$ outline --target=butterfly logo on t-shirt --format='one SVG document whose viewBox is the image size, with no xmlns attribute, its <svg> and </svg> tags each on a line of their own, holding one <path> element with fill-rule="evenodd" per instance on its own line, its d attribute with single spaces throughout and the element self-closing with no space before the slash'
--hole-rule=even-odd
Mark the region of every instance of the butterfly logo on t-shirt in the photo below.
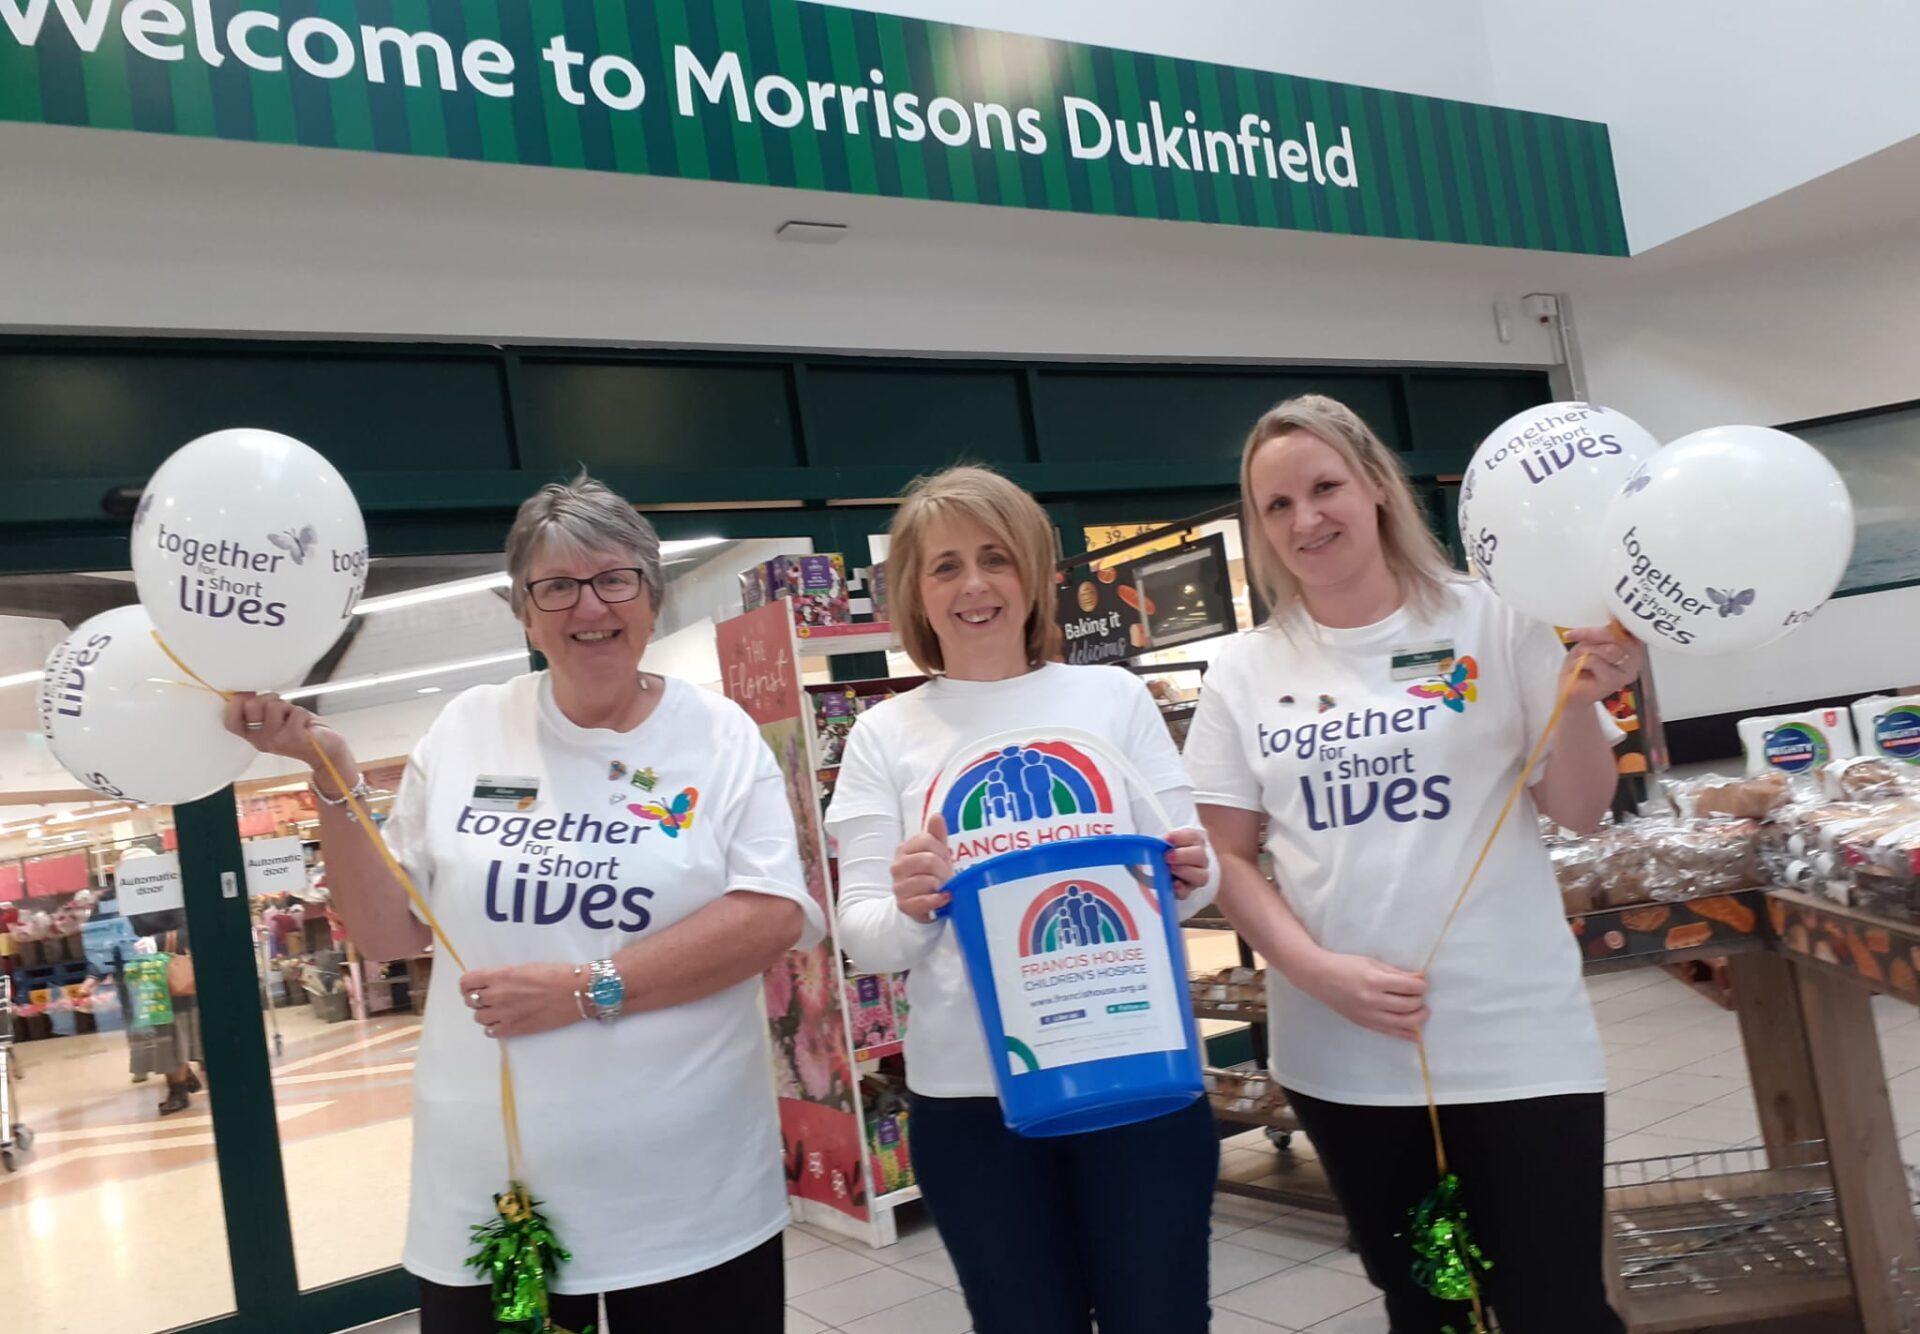
<svg viewBox="0 0 1920 1334">
<path fill-rule="evenodd" d="M 1463 714 L 1467 703 L 1476 702 L 1478 670 L 1476 660 L 1469 655 L 1459 658 L 1436 678 L 1407 688 L 1409 694 L 1420 698 L 1439 699 L 1454 712 Z"/>
<path fill-rule="evenodd" d="M 698 800 L 698 790 L 689 786 L 669 801 L 628 804 L 629 811 L 644 820 L 657 821 L 663 831 L 670 837 L 676 838 L 691 826 Z"/>
</svg>

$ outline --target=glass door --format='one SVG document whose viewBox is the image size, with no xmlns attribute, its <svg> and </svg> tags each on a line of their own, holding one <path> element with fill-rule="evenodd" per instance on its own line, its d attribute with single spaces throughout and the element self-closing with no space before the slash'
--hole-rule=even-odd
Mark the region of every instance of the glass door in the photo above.
<svg viewBox="0 0 1920 1334">
<path fill-rule="evenodd" d="M 19 1330 L 89 1329 L 106 1334 L 135 1334 L 210 1320 L 236 1312 L 236 1289 L 229 1254 L 230 1207 L 219 1168 L 211 1089 L 232 1065 L 210 1056 L 209 1021 L 227 998 L 202 992 L 192 980 L 203 958 L 188 915 L 175 810 L 106 798 L 73 780 L 50 753 L 39 727 L 40 668 L 49 650 L 89 614 L 133 597 L 132 584 L 114 575 L 0 578 L 0 966 L 10 982 L 11 1012 L 0 1010 L 0 1043 L 14 1131 L 0 1178 L 0 1255 L 6 1256 L 5 1318 Z"/>
</svg>

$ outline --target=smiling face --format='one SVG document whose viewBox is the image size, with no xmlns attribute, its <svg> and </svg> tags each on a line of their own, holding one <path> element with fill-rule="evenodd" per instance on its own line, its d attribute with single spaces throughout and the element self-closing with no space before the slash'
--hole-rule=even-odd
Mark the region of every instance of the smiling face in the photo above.
<svg viewBox="0 0 1920 1334">
<path fill-rule="evenodd" d="M 1248 478 L 1262 531 L 1277 557 L 1304 590 L 1322 590 L 1351 585 L 1385 568 L 1379 529 L 1383 492 L 1352 466 L 1341 452 L 1318 437 L 1304 431 L 1290 431 L 1261 445 L 1250 461 Z"/>
<path fill-rule="evenodd" d="M 564 577 L 580 580 L 579 599 L 570 609 L 543 611 L 529 593 L 522 614 L 530 642 L 545 656 L 556 675 L 581 682 L 635 674 L 655 624 L 656 612 L 644 580 L 632 600 L 604 603 L 589 581 L 605 570 L 635 567 L 639 563 L 632 551 L 602 550 L 566 553 L 565 548 L 551 546 L 535 554 L 528 566 L 528 586 L 541 580 Z"/>
<path fill-rule="evenodd" d="M 926 527 L 919 590 L 923 613 L 940 645 L 947 673 L 963 679 L 983 670 L 1026 666 L 1025 625 L 1030 602 L 1011 552 L 988 528 L 961 514 L 935 519 Z"/>
</svg>

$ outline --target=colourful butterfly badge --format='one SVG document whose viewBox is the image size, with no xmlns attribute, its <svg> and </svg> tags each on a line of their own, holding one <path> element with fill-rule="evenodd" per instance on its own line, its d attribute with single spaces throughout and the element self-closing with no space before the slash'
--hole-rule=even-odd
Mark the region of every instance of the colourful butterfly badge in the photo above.
<svg viewBox="0 0 1920 1334">
<path fill-rule="evenodd" d="M 676 838 L 691 826 L 698 801 L 698 790 L 689 786 L 667 802 L 653 802 L 629 804 L 629 811 L 644 820 L 657 821 L 664 832 L 670 837 Z"/>
<path fill-rule="evenodd" d="M 1477 664 L 1472 656 L 1461 656 L 1437 678 L 1408 688 L 1408 693 L 1416 697 L 1440 699 L 1448 708 L 1457 713 L 1464 713 L 1466 704 L 1477 700 Z"/>
</svg>

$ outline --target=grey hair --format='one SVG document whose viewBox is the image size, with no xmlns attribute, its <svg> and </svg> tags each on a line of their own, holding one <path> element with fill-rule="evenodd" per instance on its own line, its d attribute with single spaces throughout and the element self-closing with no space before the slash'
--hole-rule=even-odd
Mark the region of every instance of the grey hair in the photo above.
<svg viewBox="0 0 1920 1334">
<path fill-rule="evenodd" d="M 663 601 L 664 587 L 659 536 L 649 521 L 634 510 L 626 500 L 583 471 L 568 482 L 544 485 L 520 506 L 506 543 L 510 603 L 516 617 L 522 615 L 527 602 L 526 582 L 536 555 L 551 550 L 570 557 L 604 551 L 630 551 L 642 576 L 652 608 L 657 613 Z"/>
</svg>

